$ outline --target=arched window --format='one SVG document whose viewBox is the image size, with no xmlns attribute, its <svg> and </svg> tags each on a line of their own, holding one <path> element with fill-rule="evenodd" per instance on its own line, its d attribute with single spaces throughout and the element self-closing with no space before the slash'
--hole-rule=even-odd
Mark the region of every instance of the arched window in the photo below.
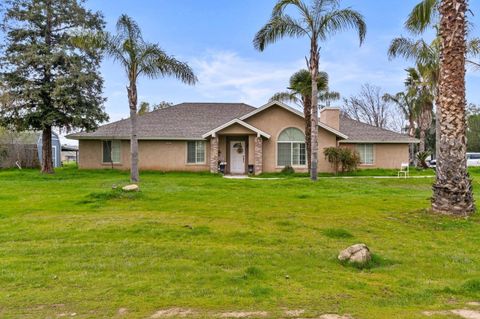
<svg viewBox="0 0 480 319">
<path fill-rule="evenodd" d="M 300 130 L 296 128 L 288 128 L 283 130 L 279 136 L 277 143 L 277 166 L 306 166 L 306 156 L 305 137 L 304 133 Z"/>
</svg>

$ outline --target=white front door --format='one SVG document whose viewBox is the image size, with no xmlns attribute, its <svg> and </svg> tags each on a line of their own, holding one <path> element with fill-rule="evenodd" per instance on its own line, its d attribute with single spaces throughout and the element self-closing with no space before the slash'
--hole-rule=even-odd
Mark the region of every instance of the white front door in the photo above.
<svg viewBox="0 0 480 319">
<path fill-rule="evenodd" d="M 230 173 L 233 174 L 245 174 L 245 152 L 246 154 L 245 145 L 245 141 L 230 141 Z"/>
</svg>

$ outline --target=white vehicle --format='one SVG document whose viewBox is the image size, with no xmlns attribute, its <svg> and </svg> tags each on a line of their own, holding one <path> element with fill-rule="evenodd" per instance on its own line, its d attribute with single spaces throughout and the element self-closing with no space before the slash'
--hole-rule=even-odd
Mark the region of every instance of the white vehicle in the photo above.
<svg viewBox="0 0 480 319">
<path fill-rule="evenodd" d="M 467 167 L 480 167 L 480 153 L 467 153 Z M 436 159 L 434 159 L 427 162 L 430 168 L 436 168 Z"/>
<path fill-rule="evenodd" d="M 480 166 L 480 153 L 467 153 L 467 166 L 469 167 Z"/>
</svg>

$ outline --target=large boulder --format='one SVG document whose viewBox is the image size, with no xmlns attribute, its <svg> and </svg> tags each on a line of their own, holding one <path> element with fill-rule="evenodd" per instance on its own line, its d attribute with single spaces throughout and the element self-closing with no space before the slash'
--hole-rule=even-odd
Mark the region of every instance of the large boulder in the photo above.
<svg viewBox="0 0 480 319">
<path fill-rule="evenodd" d="M 122 190 L 128 192 L 137 191 L 139 190 L 139 186 L 135 184 L 130 184 L 132 185 L 127 185 L 123 187 L 122 186 Z"/>
<path fill-rule="evenodd" d="M 371 259 L 372 258 L 370 250 L 365 244 L 357 244 L 352 246 L 351 246 L 344 250 L 339 253 L 338 259 L 343 262 L 348 262 L 362 264 L 368 263 Z"/>
</svg>

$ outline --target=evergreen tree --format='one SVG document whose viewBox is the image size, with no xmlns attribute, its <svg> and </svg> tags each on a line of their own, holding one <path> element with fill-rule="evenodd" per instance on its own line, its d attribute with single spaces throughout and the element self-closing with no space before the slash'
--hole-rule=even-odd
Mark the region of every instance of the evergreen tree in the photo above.
<svg viewBox="0 0 480 319">
<path fill-rule="evenodd" d="M 0 120 L 3 125 L 20 130 L 41 130 L 43 139 L 42 156 L 42 173 L 53 173 L 51 135 L 53 126 L 69 131 L 76 128 L 90 130 L 95 129 L 99 122 L 107 121 L 108 117 L 103 108 L 104 99 L 102 95 L 103 80 L 98 72 L 101 60 L 101 52 L 95 48 L 76 47 L 73 40 L 80 32 L 98 32 L 104 29 L 103 15 L 84 8 L 84 0 L 7 0 L 2 25 L 6 40 L 1 57 L 1 76 L 7 90 L 13 101 L 12 105 L 0 108 Z"/>
</svg>

